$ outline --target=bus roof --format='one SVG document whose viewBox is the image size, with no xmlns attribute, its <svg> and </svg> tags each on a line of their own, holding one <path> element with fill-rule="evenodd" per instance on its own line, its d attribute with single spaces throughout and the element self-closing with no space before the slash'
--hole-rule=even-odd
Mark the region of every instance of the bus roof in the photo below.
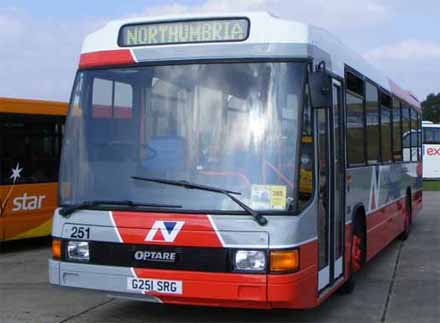
<svg viewBox="0 0 440 323">
<path fill-rule="evenodd" d="M 67 103 L 53 101 L 37 100 L 24 99 L 12 98 L 0 98 L 0 113 L 32 114 L 39 115 L 56 115 L 65 116 L 67 113 Z"/>
<path fill-rule="evenodd" d="M 428 123 L 425 121 L 422 122 L 422 127 L 425 128 L 440 128 L 440 124 L 435 124 L 431 122 L 432 123 Z"/>
<path fill-rule="evenodd" d="M 80 61 L 80 68 L 114 65 L 121 65 L 148 62 L 166 62 L 188 60 L 242 59 L 275 58 L 313 58 L 319 61 L 325 61 L 328 70 L 344 78 L 346 64 L 375 82 L 384 89 L 392 93 L 420 110 L 420 103 L 412 93 L 401 88 L 376 69 L 361 56 L 344 45 L 335 37 L 324 29 L 295 21 L 283 19 L 264 12 L 235 12 L 233 13 L 200 13 L 134 18 L 112 21 L 99 30 L 87 36 L 83 44 Z M 249 18 L 250 26 L 249 36 L 245 40 L 238 42 L 218 42 L 166 44 L 131 47 L 119 47 L 118 40 L 120 31 L 123 26 L 132 24 L 167 23 L 192 20 L 223 19 L 238 18 Z"/>
</svg>

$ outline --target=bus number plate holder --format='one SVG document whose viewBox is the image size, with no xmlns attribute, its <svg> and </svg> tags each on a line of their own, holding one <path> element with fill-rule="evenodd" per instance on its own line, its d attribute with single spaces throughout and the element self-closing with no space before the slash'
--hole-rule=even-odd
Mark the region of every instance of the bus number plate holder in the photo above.
<svg viewBox="0 0 440 323">
<path fill-rule="evenodd" d="M 129 291 L 142 292 L 154 292 L 164 294 L 170 294 L 181 295 L 183 290 L 182 285 L 182 281 L 169 280 L 153 279 L 147 278 L 145 279 L 128 277 L 127 280 L 127 288 Z"/>
</svg>

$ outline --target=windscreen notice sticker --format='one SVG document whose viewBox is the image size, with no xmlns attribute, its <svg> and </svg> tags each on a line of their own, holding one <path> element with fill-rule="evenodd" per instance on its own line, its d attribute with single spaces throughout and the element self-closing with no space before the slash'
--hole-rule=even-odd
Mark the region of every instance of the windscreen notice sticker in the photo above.
<svg viewBox="0 0 440 323">
<path fill-rule="evenodd" d="M 251 199 L 252 207 L 255 209 L 265 209 L 284 210 L 286 206 L 286 201 L 287 191 L 286 186 L 278 185 L 252 185 Z"/>
</svg>

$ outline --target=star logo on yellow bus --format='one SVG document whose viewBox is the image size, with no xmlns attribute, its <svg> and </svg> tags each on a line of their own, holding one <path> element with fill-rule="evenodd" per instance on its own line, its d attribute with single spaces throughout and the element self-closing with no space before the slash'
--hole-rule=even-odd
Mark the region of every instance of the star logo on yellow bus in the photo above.
<svg viewBox="0 0 440 323">
<path fill-rule="evenodd" d="M 21 178 L 21 174 L 20 174 L 23 169 L 22 167 L 21 169 L 19 163 L 17 163 L 16 167 L 11 170 L 12 172 L 10 179 L 12 179 L 14 184 L 16 183 L 17 179 Z"/>
</svg>

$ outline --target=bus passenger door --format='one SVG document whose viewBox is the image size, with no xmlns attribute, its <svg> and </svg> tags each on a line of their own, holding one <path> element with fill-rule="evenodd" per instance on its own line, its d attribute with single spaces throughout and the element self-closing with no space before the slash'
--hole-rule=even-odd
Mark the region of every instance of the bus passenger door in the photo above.
<svg viewBox="0 0 440 323">
<path fill-rule="evenodd" d="M 332 135 L 333 139 L 333 160 L 334 186 L 333 184 L 334 194 L 333 198 L 334 202 L 334 219 L 333 223 L 334 227 L 333 235 L 334 239 L 334 260 L 335 264 L 334 269 L 334 279 L 336 280 L 343 276 L 343 251 L 345 232 L 345 216 L 344 212 L 345 208 L 345 141 L 343 136 L 344 126 L 344 116 L 342 102 L 342 92 L 341 83 L 335 80 L 334 79 L 332 86 L 333 105 L 332 109 L 333 121 L 332 119 L 333 127 Z"/>
<path fill-rule="evenodd" d="M 316 110 L 318 152 L 318 195 L 319 199 L 318 222 L 318 292 L 334 285 L 337 280 L 343 276 L 343 251 L 344 223 L 343 219 L 344 201 L 344 165 L 345 157 L 342 137 L 343 131 L 343 114 L 340 82 L 333 80 L 332 87 L 333 104 L 331 108 L 319 109 Z"/>
</svg>

